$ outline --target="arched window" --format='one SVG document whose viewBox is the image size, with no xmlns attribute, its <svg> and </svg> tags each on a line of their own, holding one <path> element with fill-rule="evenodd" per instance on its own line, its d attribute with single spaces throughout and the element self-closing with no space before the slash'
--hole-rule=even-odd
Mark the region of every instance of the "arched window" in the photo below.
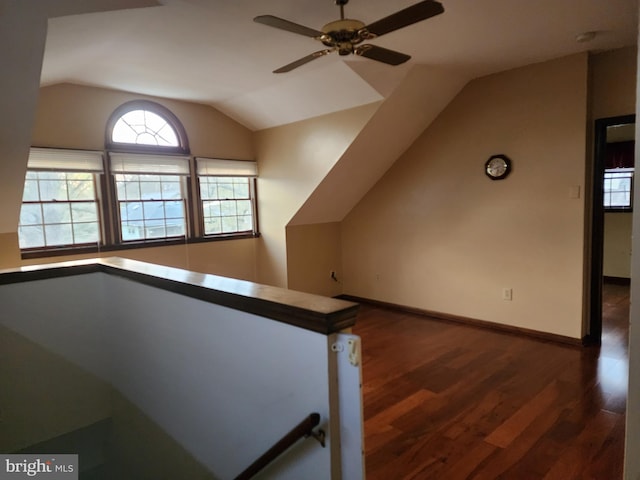
<svg viewBox="0 0 640 480">
<path fill-rule="evenodd" d="M 189 154 L 188 140 L 185 131 L 177 117 L 165 107 L 154 102 L 137 100 L 125 103 L 116 109 L 111 116 L 107 124 L 106 135 L 106 145 L 108 150 L 133 152 L 138 151 L 164 153 L 172 153 Z"/>
<path fill-rule="evenodd" d="M 117 241 L 124 243 L 163 239 L 172 239 L 190 236 L 187 211 L 190 204 L 189 193 L 190 158 L 186 135 L 176 116 L 164 107 L 151 101 L 132 101 L 120 106 L 112 115 L 107 125 L 107 145 L 110 171 L 115 183 L 115 195 L 119 237 Z"/>
</svg>

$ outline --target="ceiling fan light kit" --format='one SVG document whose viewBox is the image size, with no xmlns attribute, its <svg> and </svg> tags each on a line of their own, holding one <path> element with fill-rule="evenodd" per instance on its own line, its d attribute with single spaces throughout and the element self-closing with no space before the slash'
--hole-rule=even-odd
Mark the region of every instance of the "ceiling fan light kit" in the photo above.
<svg viewBox="0 0 640 480">
<path fill-rule="evenodd" d="M 434 0 L 425 0 L 397 12 L 368 25 L 361 21 L 344 17 L 344 7 L 349 0 L 335 0 L 336 5 L 340 6 L 341 18 L 326 24 L 320 31 L 271 15 L 263 15 L 255 17 L 254 21 L 262 24 L 312 38 L 319 41 L 328 48 L 313 53 L 275 70 L 274 73 L 286 73 L 315 59 L 335 51 L 342 56 L 353 54 L 391 65 L 398 65 L 410 59 L 409 55 L 370 44 L 363 44 L 364 41 L 369 40 L 443 13 L 444 9 L 440 3 Z"/>
</svg>

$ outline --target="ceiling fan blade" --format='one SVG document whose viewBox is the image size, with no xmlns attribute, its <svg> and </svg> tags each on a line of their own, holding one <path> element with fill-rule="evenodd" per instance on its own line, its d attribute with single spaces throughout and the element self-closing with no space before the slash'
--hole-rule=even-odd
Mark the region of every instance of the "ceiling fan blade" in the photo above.
<svg viewBox="0 0 640 480">
<path fill-rule="evenodd" d="M 262 15 L 254 18 L 254 22 L 277 28 L 294 33 L 314 38 L 323 35 L 323 32 L 301 25 L 289 21 L 281 18 L 270 15 Z"/>
<path fill-rule="evenodd" d="M 444 12 L 442 4 L 434 0 L 426 0 L 409 7 L 383 18 L 365 27 L 368 32 L 378 36 L 380 36 L 393 31 L 435 16 Z"/>
<path fill-rule="evenodd" d="M 364 44 L 357 47 L 354 51 L 355 54 L 391 65 L 398 65 L 405 62 L 411 58 L 409 55 L 370 44 Z"/>
<path fill-rule="evenodd" d="M 277 69 L 272 72 L 275 73 L 284 73 L 288 72 L 305 64 L 315 59 L 328 54 L 334 50 L 332 49 L 325 49 L 323 50 L 317 51 L 293 62 Z"/>
</svg>

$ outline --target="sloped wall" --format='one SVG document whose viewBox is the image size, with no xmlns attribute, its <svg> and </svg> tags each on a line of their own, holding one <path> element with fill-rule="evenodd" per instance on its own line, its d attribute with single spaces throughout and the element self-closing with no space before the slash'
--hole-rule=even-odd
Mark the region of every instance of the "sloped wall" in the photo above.
<svg viewBox="0 0 640 480">
<path fill-rule="evenodd" d="M 584 196 L 587 101 L 587 54 L 581 54 L 473 80 L 342 222 L 344 289 L 346 294 L 450 314 L 578 338 L 582 335 L 582 298 L 585 201 Z M 513 161 L 513 173 L 503 181 L 492 181 L 484 175 L 484 163 L 490 155 L 507 154 Z M 512 301 L 501 299 L 505 288 L 513 289 Z"/>
<path fill-rule="evenodd" d="M 340 223 L 366 193 L 439 114 L 458 93 L 467 81 L 465 77 L 455 72 L 425 65 L 416 65 L 379 107 L 336 163 L 309 196 L 287 225 L 287 261 L 288 287 L 307 292 L 332 296 L 342 293 L 340 237 Z M 337 280 L 332 279 L 328 273 L 333 270 L 337 273 Z"/>
<path fill-rule="evenodd" d="M 259 171 L 258 192 L 261 238 L 258 248 L 257 260 L 258 282 L 283 287 L 297 288 L 287 284 L 287 257 L 286 228 L 293 217 L 317 186 L 341 157 L 380 105 L 376 103 L 299 122 L 256 132 L 255 137 Z"/>
</svg>

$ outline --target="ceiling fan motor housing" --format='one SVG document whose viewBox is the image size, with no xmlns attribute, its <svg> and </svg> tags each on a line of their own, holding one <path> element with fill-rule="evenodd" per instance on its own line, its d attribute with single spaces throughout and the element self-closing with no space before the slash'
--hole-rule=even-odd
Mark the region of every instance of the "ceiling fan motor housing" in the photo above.
<svg viewBox="0 0 640 480">
<path fill-rule="evenodd" d="M 354 45 L 358 45 L 365 40 L 373 38 L 374 35 L 369 34 L 365 28 L 365 24 L 359 20 L 347 19 L 343 19 L 327 23 L 322 29 L 323 34 L 320 38 L 323 44 L 329 47 L 336 48 L 340 55 L 348 55 L 352 53 Z"/>
</svg>

